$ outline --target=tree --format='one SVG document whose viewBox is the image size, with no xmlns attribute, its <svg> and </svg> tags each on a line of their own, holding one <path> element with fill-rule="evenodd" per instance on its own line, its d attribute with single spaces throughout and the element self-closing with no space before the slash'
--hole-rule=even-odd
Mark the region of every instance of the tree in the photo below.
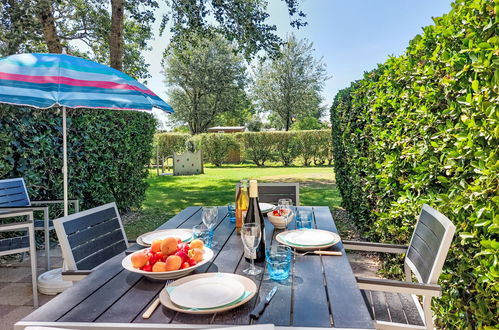
<svg viewBox="0 0 499 330">
<path fill-rule="evenodd" d="M 166 83 L 169 87 L 169 100 L 175 111 L 174 118 L 179 122 L 188 124 L 191 134 L 204 133 L 218 115 L 229 111 L 237 106 L 240 94 L 244 92 L 246 80 L 245 66 L 241 57 L 235 54 L 234 46 L 222 37 L 218 35 L 208 40 L 199 35 L 192 44 L 192 38 L 179 48 L 172 48 L 165 55 L 164 66 Z"/>
<path fill-rule="evenodd" d="M 168 23 L 171 22 L 172 42 L 177 48 L 183 45 L 186 36 L 197 36 L 202 35 L 206 38 L 210 38 L 217 34 L 222 35 L 229 41 L 237 41 L 238 50 L 242 52 L 248 58 L 262 50 L 275 55 L 282 40 L 274 33 L 277 29 L 275 25 L 270 25 L 266 22 L 269 16 L 266 10 L 268 5 L 268 0 L 225 0 L 221 1 L 205 0 L 167 0 L 169 11 L 164 14 L 161 26 L 161 32 L 165 29 Z M 291 21 L 290 25 L 297 29 L 308 24 L 302 20 L 307 16 L 297 7 L 300 0 L 280 0 L 286 3 Z"/>
<path fill-rule="evenodd" d="M 155 0 L 60 0 L 56 1 L 42 0 L 3 0 L 0 5 L 0 54 L 5 56 L 21 52 L 44 52 L 61 53 L 64 48 L 71 54 L 87 58 L 117 68 L 138 79 L 149 78 L 148 65 L 142 55 L 142 51 L 147 49 L 147 42 L 152 36 L 151 24 L 155 20 L 153 9 L 159 6 Z M 79 40 L 78 46 L 72 41 Z"/>
<path fill-rule="evenodd" d="M 310 116 L 319 118 L 323 110 L 320 103 L 324 100 L 320 94 L 327 79 L 325 65 L 321 60 L 314 59 L 312 44 L 305 39 L 297 40 L 295 36 L 291 35 L 282 47 L 280 56 L 274 59 L 261 62 L 257 69 L 255 83 L 253 87 L 253 95 L 261 111 L 271 112 L 270 119 L 274 121 L 280 129 L 289 130 L 294 120 L 298 120 Z"/>
</svg>

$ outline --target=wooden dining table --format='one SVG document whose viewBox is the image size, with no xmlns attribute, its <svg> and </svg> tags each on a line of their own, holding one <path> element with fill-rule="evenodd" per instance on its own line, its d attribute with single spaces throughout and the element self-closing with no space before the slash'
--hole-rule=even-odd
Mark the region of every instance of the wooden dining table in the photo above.
<svg viewBox="0 0 499 330">
<path fill-rule="evenodd" d="M 15 325 L 15 329 L 23 329 L 27 326 L 37 325 L 84 329 L 88 328 L 113 329 L 181 329 L 258 324 L 273 324 L 278 328 L 325 328 L 372 329 L 374 325 L 353 273 L 341 242 L 328 249 L 342 252 L 342 256 L 293 255 L 291 273 L 288 279 L 280 282 L 271 280 L 266 269 L 259 275 L 249 277 L 257 284 L 258 292 L 248 303 L 231 310 L 215 314 L 195 315 L 176 312 L 160 305 L 148 320 L 141 317 L 144 312 L 164 288 L 165 282 L 151 280 L 139 274 L 125 270 L 121 264 L 126 252 L 142 248 L 135 244 L 126 251 L 105 262 L 88 276 L 30 314 Z M 196 269 L 193 273 L 220 272 L 244 275 L 243 270 L 249 266 L 243 256 L 243 245 L 234 225 L 229 220 L 227 207 L 219 207 L 218 220 L 214 235 L 218 245 L 213 247 L 214 257 L 210 262 Z M 189 228 L 202 223 L 202 208 L 197 205 L 184 209 L 157 229 Z M 312 210 L 314 228 L 338 232 L 328 206 L 299 206 L 298 210 Z M 277 292 L 259 319 L 255 320 L 250 317 L 251 311 L 267 294 L 276 285 Z M 277 231 L 266 218 L 265 229 L 267 245 L 273 243 Z M 292 220 L 287 229 L 294 229 L 296 224 Z M 264 269 L 265 264 L 255 263 Z"/>
</svg>

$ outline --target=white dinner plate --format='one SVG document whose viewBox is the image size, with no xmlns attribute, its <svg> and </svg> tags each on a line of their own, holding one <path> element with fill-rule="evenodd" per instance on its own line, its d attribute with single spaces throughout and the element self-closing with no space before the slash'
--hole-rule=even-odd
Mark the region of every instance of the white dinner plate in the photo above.
<svg viewBox="0 0 499 330">
<path fill-rule="evenodd" d="M 323 249 L 334 245 L 341 241 L 341 238 L 335 233 L 329 231 L 314 229 L 301 229 L 299 230 L 295 230 L 287 231 L 280 233 L 276 236 L 276 240 L 280 243 L 294 248 L 300 250 L 310 250 Z"/>
<path fill-rule="evenodd" d="M 267 213 L 275 209 L 276 206 L 272 204 L 268 203 L 259 203 L 260 211 L 263 213 Z"/>
<path fill-rule="evenodd" d="M 189 241 L 192 237 L 192 229 L 184 229 L 178 228 L 180 229 L 172 229 L 160 230 L 147 233 L 142 235 L 137 238 L 137 243 L 146 246 L 150 246 L 154 240 L 161 239 L 168 237 L 175 237 L 179 238 L 184 242 Z"/>
<path fill-rule="evenodd" d="M 203 259 L 195 265 L 184 269 L 180 269 L 175 271 L 155 272 L 150 272 L 141 270 L 133 267 L 131 261 L 131 256 L 134 254 L 127 255 L 122 261 L 122 266 L 129 271 L 143 275 L 151 279 L 157 280 L 176 279 L 184 276 L 190 273 L 195 269 L 205 264 L 211 260 L 214 255 L 213 251 L 205 246 L 204 249 Z M 133 253 L 143 252 L 146 249 L 143 249 Z"/>
<path fill-rule="evenodd" d="M 239 299 L 244 293 L 244 287 L 242 283 L 230 277 L 221 275 L 206 278 L 202 278 L 184 283 L 176 287 L 169 293 L 171 301 L 177 305 L 187 308 L 204 309 L 215 308 L 229 304 Z"/>
<path fill-rule="evenodd" d="M 253 280 L 247 277 L 235 274 L 227 273 L 203 273 L 201 274 L 196 274 L 187 276 L 177 280 L 166 286 L 166 289 L 161 290 L 159 298 L 162 305 L 169 309 L 180 312 L 190 314 L 210 314 L 227 311 L 233 309 L 246 303 L 254 297 L 257 291 L 257 287 Z M 185 308 L 174 304 L 171 300 L 167 290 L 170 288 L 179 286 L 185 283 L 199 279 L 204 278 L 220 277 L 221 275 L 225 278 L 235 280 L 241 283 L 244 287 L 244 296 L 237 300 L 232 304 L 228 304 L 211 309 L 199 309 Z"/>
</svg>

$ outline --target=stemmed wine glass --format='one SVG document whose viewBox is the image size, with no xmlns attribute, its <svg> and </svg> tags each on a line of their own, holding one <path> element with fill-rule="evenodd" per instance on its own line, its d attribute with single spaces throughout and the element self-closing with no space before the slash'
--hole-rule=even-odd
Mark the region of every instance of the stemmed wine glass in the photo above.
<svg viewBox="0 0 499 330">
<path fill-rule="evenodd" d="M 287 224 L 289 220 L 293 213 L 292 206 L 292 200 L 288 198 L 282 198 L 284 199 L 279 199 L 278 203 L 278 207 L 280 215 L 283 217 L 284 223 L 284 229 L 286 229 Z"/>
<path fill-rule="evenodd" d="M 211 245 L 213 247 L 217 245 L 217 242 L 213 240 L 214 232 L 214 228 L 216 224 L 218 216 L 218 208 L 215 206 L 207 206 L 202 208 L 202 220 L 203 222 L 209 230 L 210 231 Z"/>
<path fill-rule="evenodd" d="M 259 224 L 255 223 L 248 223 L 242 225 L 241 232 L 241 236 L 243 244 L 245 248 L 249 253 L 251 262 L 248 269 L 243 270 L 244 273 L 248 275 L 256 275 L 261 274 L 262 270 L 255 267 L 254 263 L 255 253 L 256 255 L 256 250 L 260 242 L 262 233 L 261 232 L 261 228 Z"/>
</svg>

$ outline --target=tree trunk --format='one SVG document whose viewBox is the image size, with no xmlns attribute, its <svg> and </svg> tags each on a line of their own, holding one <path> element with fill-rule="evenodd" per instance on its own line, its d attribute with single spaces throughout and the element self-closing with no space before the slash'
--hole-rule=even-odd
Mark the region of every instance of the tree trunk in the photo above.
<svg viewBox="0 0 499 330">
<path fill-rule="evenodd" d="M 110 43 L 110 66 L 118 70 L 122 71 L 123 67 L 123 47 L 124 41 L 123 37 L 124 23 L 124 0 L 111 0 L 112 13 L 111 20 Z"/>
<path fill-rule="evenodd" d="M 51 2 L 44 0 L 39 1 L 38 12 L 38 17 L 42 25 L 42 30 L 44 39 L 47 45 L 48 49 L 50 53 L 62 53 L 62 46 L 56 29 L 54 16 L 52 11 Z"/>
</svg>

